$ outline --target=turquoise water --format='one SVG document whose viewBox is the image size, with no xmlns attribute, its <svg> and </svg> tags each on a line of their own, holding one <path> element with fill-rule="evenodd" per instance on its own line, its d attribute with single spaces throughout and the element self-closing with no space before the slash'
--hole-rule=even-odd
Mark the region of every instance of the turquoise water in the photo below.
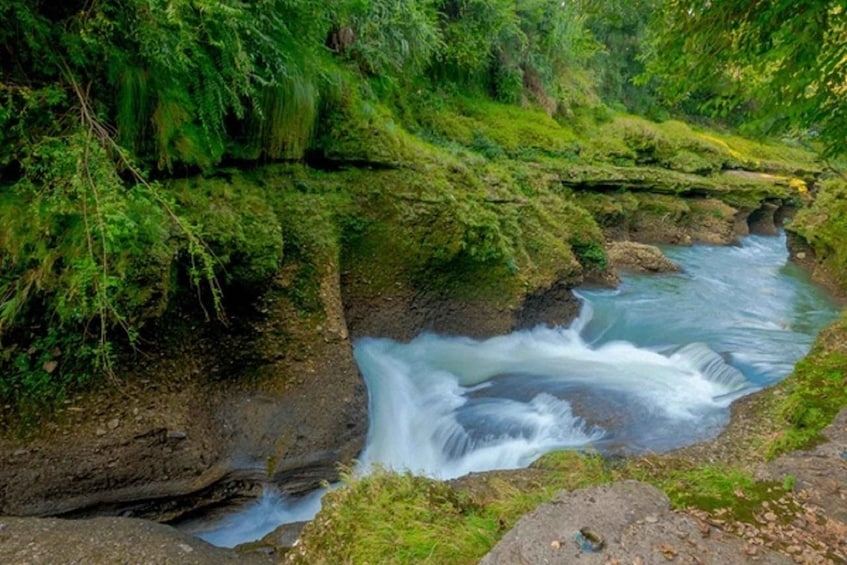
<svg viewBox="0 0 847 565">
<path fill-rule="evenodd" d="M 354 353 L 369 390 L 370 427 L 366 448 L 360 456 L 362 473 L 373 463 L 445 479 L 476 471 L 524 467 L 549 450 L 564 448 L 593 448 L 609 454 L 668 450 L 716 436 L 728 421 L 731 402 L 788 376 L 795 362 L 805 355 L 819 330 L 837 317 L 836 304 L 788 260 L 784 237 L 747 237 L 736 247 L 666 248 L 666 254 L 684 269 L 677 274 L 625 276 L 618 289 L 580 289 L 583 307 L 580 317 L 568 328 L 537 328 L 484 340 L 423 334 L 408 344 L 370 337 L 356 342 Z M 307 499 L 308 511 L 270 493 L 254 506 L 215 525 L 201 537 L 222 546 L 255 539 L 284 521 L 300 520 L 317 509 L 314 498 Z"/>
<path fill-rule="evenodd" d="M 784 237 L 749 237 L 736 247 L 698 246 L 665 250 L 684 272 L 657 276 L 626 275 L 618 289 L 580 290 L 584 304 L 580 317 L 568 328 L 538 328 L 480 341 L 467 338 L 422 335 L 406 345 L 386 339 L 362 339 L 356 344 L 355 355 L 369 388 L 371 425 L 366 449 L 360 458 L 365 466 L 373 463 L 449 479 L 474 471 L 522 467 L 551 449 L 592 447 L 607 453 L 661 452 L 716 436 L 728 420 L 731 401 L 784 378 L 809 348 L 817 332 L 836 317 L 836 304 L 798 268 L 789 263 Z"/>
</svg>

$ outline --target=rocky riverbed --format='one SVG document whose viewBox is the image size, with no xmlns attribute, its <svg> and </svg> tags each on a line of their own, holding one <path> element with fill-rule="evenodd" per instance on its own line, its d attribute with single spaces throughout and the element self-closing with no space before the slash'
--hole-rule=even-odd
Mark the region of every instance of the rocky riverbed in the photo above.
<svg viewBox="0 0 847 565">
<path fill-rule="evenodd" d="M 362 447 L 367 426 L 366 394 L 351 354 L 351 336 L 378 335 L 406 340 L 424 330 L 483 337 L 541 323 L 566 324 L 579 309 L 567 282 L 528 291 L 514 307 L 456 300 L 446 296 L 404 291 L 370 296 L 362 273 L 342 273 L 332 264 L 320 276 L 321 316 L 299 316 L 285 290 L 294 284 L 287 272 L 280 272 L 270 291 L 249 312 L 233 317 L 229 331 L 182 327 L 177 331 L 164 329 L 155 353 L 126 358 L 126 378 L 108 394 L 79 396 L 67 402 L 58 419 L 33 437 L 6 437 L 0 444 L 0 514 L 30 516 L 0 520 L 0 562 L 74 562 L 103 544 L 111 548 L 100 560 L 106 563 L 126 551 L 131 562 L 225 562 L 244 555 L 213 549 L 168 527 L 126 518 L 68 521 L 37 518 L 41 516 L 87 517 L 109 515 L 171 520 L 202 509 L 256 495 L 263 484 L 273 484 L 296 495 L 337 477 L 336 464 L 351 461 Z M 831 464 L 844 470 L 843 449 L 834 447 L 824 454 L 796 454 L 762 472 L 781 473 L 779 465 L 788 465 L 809 493 L 809 497 L 830 503 L 845 500 L 839 489 L 835 497 L 820 480 Z M 748 212 L 708 216 L 708 225 L 690 225 L 673 230 L 668 240 L 690 242 L 697 239 L 725 243 L 746 231 Z M 694 536 L 689 517 L 679 523 L 661 494 L 640 486 L 624 485 L 654 506 L 662 521 L 640 523 L 636 538 L 667 534 L 667 528 L 679 528 Z M 610 243 L 610 258 L 618 267 L 660 271 L 674 268 L 653 248 L 640 246 L 630 254 L 631 243 Z M 776 206 L 755 215 L 754 229 L 767 231 L 773 224 Z M 607 540 L 626 539 L 621 531 L 643 519 L 619 523 L 602 536 Z M 252 560 L 281 553 L 272 541 L 260 545 Z M 73 539 L 81 557 L 63 551 L 60 539 Z M 844 510 L 838 505 L 825 509 L 836 525 Z M 844 429 L 843 417 L 833 426 L 835 443 Z M 562 495 L 555 506 L 566 509 L 570 495 Z M 637 236 L 637 227 L 612 236 Z M 565 543 L 556 536 L 544 549 Z M 728 551 L 747 546 L 731 540 Z M 624 547 L 608 545 L 610 557 Z"/>
</svg>

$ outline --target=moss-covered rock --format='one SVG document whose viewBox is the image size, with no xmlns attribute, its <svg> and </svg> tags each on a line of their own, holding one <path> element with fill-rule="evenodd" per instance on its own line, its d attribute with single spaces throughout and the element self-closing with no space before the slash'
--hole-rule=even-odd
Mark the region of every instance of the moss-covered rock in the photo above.
<svg viewBox="0 0 847 565">
<path fill-rule="evenodd" d="M 170 182 L 168 189 L 176 200 L 187 221 L 196 226 L 198 235 L 205 243 L 217 259 L 217 276 L 222 283 L 255 288 L 260 287 L 270 279 L 279 267 L 283 254 L 283 230 L 280 221 L 260 187 L 237 172 L 229 175 L 207 178 L 198 177 Z"/>
<path fill-rule="evenodd" d="M 820 184 L 812 204 L 808 207 L 800 210 L 788 227 L 790 231 L 801 237 L 810 247 L 817 261 L 813 265 L 815 275 L 821 279 L 827 279 L 835 286 L 847 289 L 847 246 L 843 240 L 847 232 L 847 183 L 840 180 L 831 180 Z"/>
</svg>

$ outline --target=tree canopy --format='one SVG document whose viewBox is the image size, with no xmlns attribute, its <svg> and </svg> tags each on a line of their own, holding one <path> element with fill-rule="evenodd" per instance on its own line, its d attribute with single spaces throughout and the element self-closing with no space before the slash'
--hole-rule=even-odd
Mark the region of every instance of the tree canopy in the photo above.
<svg viewBox="0 0 847 565">
<path fill-rule="evenodd" d="M 694 97 L 701 108 L 718 115 L 726 116 L 733 112 L 743 112 L 748 120 L 754 120 L 771 131 L 804 130 L 822 143 L 827 154 L 845 153 L 847 130 L 847 18 L 844 3 L 837 0 L 768 0 L 757 2 L 734 0 L 715 2 L 708 0 L 666 0 L 653 23 L 649 71 L 662 79 L 661 91 L 671 102 L 678 103 Z"/>
</svg>

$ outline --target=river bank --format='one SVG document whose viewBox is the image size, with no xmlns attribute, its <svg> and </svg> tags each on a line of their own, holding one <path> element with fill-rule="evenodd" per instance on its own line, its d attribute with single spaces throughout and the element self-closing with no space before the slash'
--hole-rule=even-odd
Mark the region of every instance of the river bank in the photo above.
<svg viewBox="0 0 847 565">
<path fill-rule="evenodd" d="M 305 281 L 301 272 L 312 269 L 309 260 L 292 260 L 276 276 L 270 290 L 256 303 L 232 312 L 229 328 L 207 327 L 177 313 L 169 327 L 154 328 L 149 338 L 158 344 L 151 353 L 128 353 L 120 380 L 112 390 L 77 396 L 60 407 L 58 418 L 40 429 L 33 438 L 6 436 L 2 452 L 3 486 L 0 508 L 4 514 L 81 516 L 103 514 L 124 514 L 168 520 L 202 506 L 244 496 L 254 496 L 262 482 L 269 482 L 294 495 L 337 477 L 336 464 L 348 462 L 362 449 L 367 423 L 365 412 L 366 394 L 352 357 L 351 338 L 377 336 L 407 340 L 423 331 L 484 337 L 542 323 L 569 324 L 579 308 L 569 289 L 586 276 L 607 276 L 597 266 L 584 268 L 574 260 L 573 273 L 545 286 L 559 267 L 537 272 L 533 286 L 513 276 L 472 285 L 461 283 L 450 293 L 447 281 L 415 287 L 416 267 L 392 262 L 398 254 L 384 248 L 397 239 L 370 240 L 365 233 L 342 262 L 330 260 Z M 667 210 L 656 202 L 674 206 L 679 227 L 667 236 L 668 241 L 693 240 L 714 225 L 720 226 L 711 237 L 731 241 L 727 234 L 746 224 L 716 202 L 698 199 L 669 199 L 647 194 L 651 208 L 636 208 L 630 223 L 633 233 Z M 708 205 L 720 210 L 722 215 L 687 212 Z M 478 272 L 476 266 L 467 273 L 455 273 L 456 279 Z"/>
<path fill-rule="evenodd" d="M 398 143 L 377 147 L 362 160 L 371 165 L 332 171 L 293 165 L 276 165 L 248 172 L 230 170 L 215 178 L 182 181 L 174 188 L 209 195 L 223 209 L 239 215 L 242 204 L 227 196 L 226 186 L 261 192 L 278 220 L 296 229 L 289 237 L 283 262 L 257 300 L 246 290 L 228 293 L 228 326 L 198 322 L 197 304 L 189 301 L 146 329 L 138 352 L 126 351 L 114 386 L 69 397 L 45 424 L 20 436 L 7 426 L 0 453 L 0 514 L 77 517 L 124 514 L 167 521 L 255 496 L 266 483 L 296 495 L 338 477 L 337 463 L 349 463 L 363 447 L 367 424 L 366 393 L 352 357 L 351 339 L 372 335 L 406 341 L 423 331 L 485 337 L 540 324 L 566 324 L 579 311 L 570 289 L 586 280 L 614 285 L 605 250 L 607 239 L 682 244 L 701 242 L 728 244 L 750 231 L 772 232 L 784 209 L 804 203 L 807 188 L 820 173 L 813 161 L 779 163 L 738 156 L 736 139 L 703 142 L 702 134 L 686 130 L 676 151 L 689 151 L 685 135 L 717 164 L 714 174 L 687 173 L 668 165 L 612 167 L 599 151 L 590 152 L 592 165 L 577 165 L 560 158 L 502 161 L 426 145 L 402 132 L 392 134 Z M 633 148 L 671 134 L 645 121 L 627 119 L 603 127 L 623 127 Z M 511 126 L 523 137 L 555 125 L 531 111 Z M 746 166 L 759 171 L 722 170 L 723 166 Z M 544 130 L 543 143 L 553 143 L 554 130 Z M 63 351 L 51 352 L 60 367 Z"/>
</svg>

